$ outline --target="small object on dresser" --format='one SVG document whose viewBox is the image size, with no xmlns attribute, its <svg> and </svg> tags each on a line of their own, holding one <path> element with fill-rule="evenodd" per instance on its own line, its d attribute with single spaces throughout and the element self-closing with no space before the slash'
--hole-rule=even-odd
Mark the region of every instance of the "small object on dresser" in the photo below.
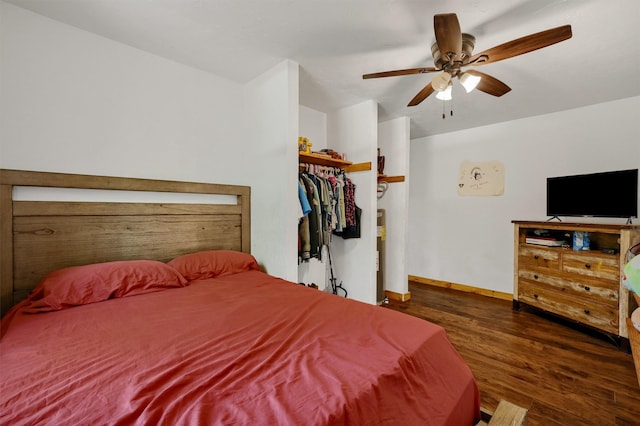
<svg viewBox="0 0 640 426">
<path fill-rule="evenodd" d="M 573 250 L 577 251 L 590 250 L 590 237 L 588 232 L 576 231 L 573 234 Z"/>
</svg>

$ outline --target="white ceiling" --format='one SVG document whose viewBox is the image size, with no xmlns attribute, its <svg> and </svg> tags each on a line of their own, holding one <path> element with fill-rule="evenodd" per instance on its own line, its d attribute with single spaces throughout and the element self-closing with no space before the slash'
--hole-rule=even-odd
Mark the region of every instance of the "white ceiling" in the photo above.
<svg viewBox="0 0 640 426">
<path fill-rule="evenodd" d="M 247 82 L 285 59 L 290 59 L 300 64 L 300 103 L 323 112 L 371 99 L 378 101 L 380 122 L 403 115 L 411 118 L 411 139 L 578 107 L 628 97 L 640 95 L 640 0 L 471 0 L 467 1 L 413 0 L 6 0 L 11 3 L 74 26 L 240 83 Z M 462 30 L 476 37 L 476 53 L 516 38 L 565 24 L 572 25 L 573 37 L 567 41 L 524 55 L 476 68 L 508 84 L 513 90 L 499 99 L 478 91 L 468 94 L 458 85 L 454 85 L 453 117 L 446 102 L 447 119 L 442 120 L 443 104 L 432 95 L 415 108 L 406 106 L 416 93 L 428 83 L 433 75 L 426 74 L 363 80 L 365 73 L 434 65 L 429 48 L 434 41 L 433 14 L 457 13 Z"/>
</svg>

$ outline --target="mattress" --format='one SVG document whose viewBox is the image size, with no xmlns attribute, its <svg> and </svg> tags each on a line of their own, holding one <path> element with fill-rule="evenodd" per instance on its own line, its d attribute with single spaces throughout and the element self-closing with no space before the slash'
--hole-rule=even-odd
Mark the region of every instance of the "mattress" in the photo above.
<svg viewBox="0 0 640 426">
<path fill-rule="evenodd" d="M 217 277 L 193 280 L 184 286 L 106 300 L 43 313 L 29 313 L 29 301 L 17 306 L 2 321 L 3 335 L 0 344 L 0 425 L 58 424 L 167 425 L 473 425 L 479 418 L 479 394 L 473 375 L 440 326 L 384 307 L 365 304 L 275 278 L 255 269 Z"/>
</svg>

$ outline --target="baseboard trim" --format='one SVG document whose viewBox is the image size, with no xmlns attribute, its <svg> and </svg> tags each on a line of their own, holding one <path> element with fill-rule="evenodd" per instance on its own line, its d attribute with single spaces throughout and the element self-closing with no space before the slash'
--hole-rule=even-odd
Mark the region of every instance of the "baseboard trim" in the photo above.
<svg viewBox="0 0 640 426">
<path fill-rule="evenodd" d="M 385 290 L 385 294 L 388 299 L 396 301 L 405 302 L 410 300 L 411 295 L 409 292 L 405 293 L 399 293 L 387 290 Z"/>
<path fill-rule="evenodd" d="M 467 285 L 438 280 L 416 276 L 409 275 L 408 280 L 416 283 L 453 289 L 459 291 L 468 292 L 490 297 L 504 300 L 513 301 L 513 293 L 507 293 L 475 287 Z"/>
</svg>

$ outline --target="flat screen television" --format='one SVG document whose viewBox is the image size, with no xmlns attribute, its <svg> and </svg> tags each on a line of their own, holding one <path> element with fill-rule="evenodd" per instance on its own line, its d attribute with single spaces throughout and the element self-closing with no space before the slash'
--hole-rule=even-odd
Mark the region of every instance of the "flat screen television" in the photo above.
<svg viewBox="0 0 640 426">
<path fill-rule="evenodd" d="M 638 169 L 624 170 L 567 176 L 551 177 L 547 178 L 547 215 L 551 217 L 574 216 L 626 218 L 638 217 Z"/>
</svg>

